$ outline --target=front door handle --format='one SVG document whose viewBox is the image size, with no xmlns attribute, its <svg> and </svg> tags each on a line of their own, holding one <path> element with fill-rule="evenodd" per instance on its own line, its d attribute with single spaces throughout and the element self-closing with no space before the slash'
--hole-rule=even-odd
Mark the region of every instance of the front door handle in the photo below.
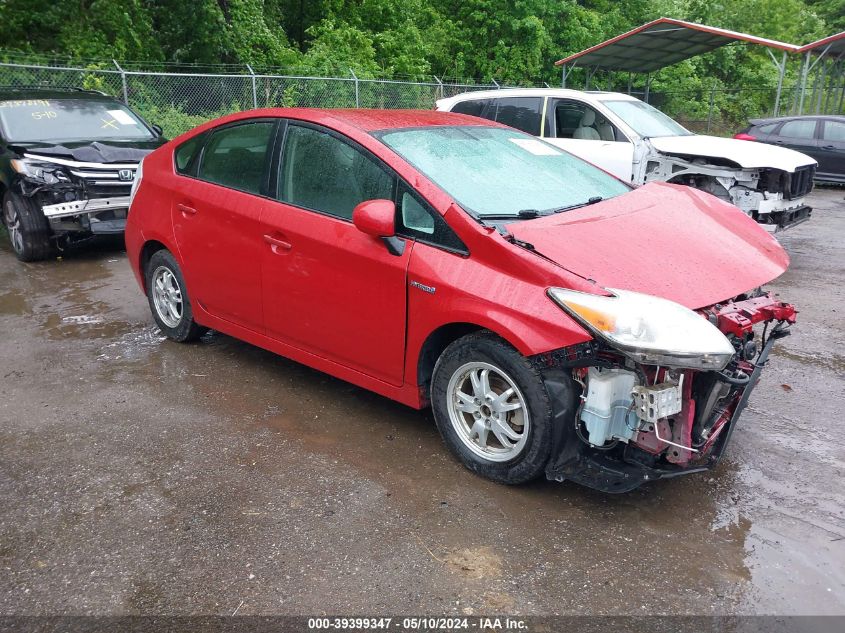
<svg viewBox="0 0 845 633">
<path fill-rule="evenodd" d="M 821 148 L 827 150 L 831 150 L 835 149 L 835 147 L 834 145 L 826 145 L 828 146 L 824 146 Z"/>
<path fill-rule="evenodd" d="M 289 251 L 292 247 L 291 243 L 270 234 L 265 234 L 263 237 L 265 241 L 270 245 L 274 253 L 277 253 Z"/>
<path fill-rule="evenodd" d="M 185 216 L 194 215 L 198 212 L 196 209 L 187 205 L 179 203 L 181 204 L 177 204 L 177 209 Z"/>
</svg>

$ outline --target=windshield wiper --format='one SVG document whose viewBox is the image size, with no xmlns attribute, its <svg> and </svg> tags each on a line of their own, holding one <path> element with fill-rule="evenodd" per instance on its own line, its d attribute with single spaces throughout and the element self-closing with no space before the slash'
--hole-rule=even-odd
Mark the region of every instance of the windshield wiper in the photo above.
<svg viewBox="0 0 845 633">
<path fill-rule="evenodd" d="M 537 209 L 524 209 L 515 213 L 499 214 L 485 214 L 478 216 L 483 220 L 525 219 L 533 219 L 541 216 L 542 214 Z"/>
<path fill-rule="evenodd" d="M 553 213 L 559 213 L 595 204 L 604 200 L 603 196 L 595 196 L 588 199 L 587 201 L 559 208 L 554 210 Z"/>
</svg>

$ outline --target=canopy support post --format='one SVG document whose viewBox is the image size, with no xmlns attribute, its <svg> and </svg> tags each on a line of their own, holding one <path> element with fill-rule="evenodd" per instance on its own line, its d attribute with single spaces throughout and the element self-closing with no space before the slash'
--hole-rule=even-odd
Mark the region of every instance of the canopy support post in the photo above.
<svg viewBox="0 0 845 633">
<path fill-rule="evenodd" d="M 798 108 L 798 115 L 803 115 L 803 110 L 807 77 L 809 70 L 810 53 L 808 50 L 805 55 L 800 81 L 800 94 Z"/>
<path fill-rule="evenodd" d="M 765 48 L 773 62 L 778 69 L 779 73 L 775 99 L 773 116 L 776 117 L 779 115 L 779 111 L 787 59 L 787 52 L 783 51 L 782 56 L 782 60 L 779 62 L 769 48 Z"/>
</svg>

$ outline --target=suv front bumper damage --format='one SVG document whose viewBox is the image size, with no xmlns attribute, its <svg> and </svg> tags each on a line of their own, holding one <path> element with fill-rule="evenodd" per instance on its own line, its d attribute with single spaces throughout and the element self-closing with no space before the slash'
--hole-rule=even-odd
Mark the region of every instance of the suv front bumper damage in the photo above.
<svg viewBox="0 0 845 633">
<path fill-rule="evenodd" d="M 43 206 L 42 210 L 44 214 L 48 219 L 68 217 L 85 214 L 97 213 L 108 209 L 125 211 L 129 209 L 130 196 L 119 196 L 121 197 L 101 198 L 82 200 L 78 200 Z"/>
</svg>

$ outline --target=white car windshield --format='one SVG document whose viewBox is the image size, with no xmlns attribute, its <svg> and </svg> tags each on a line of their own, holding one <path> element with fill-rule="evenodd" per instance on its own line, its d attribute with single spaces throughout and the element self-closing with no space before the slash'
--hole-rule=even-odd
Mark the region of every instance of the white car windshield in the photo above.
<svg viewBox="0 0 845 633">
<path fill-rule="evenodd" d="M 660 111 L 648 104 L 638 100 L 601 100 L 603 104 L 617 115 L 640 136 L 645 138 L 656 137 L 693 135 L 692 133 L 675 121 Z"/>
<path fill-rule="evenodd" d="M 480 126 L 439 126 L 435 127 L 389 130 L 375 134 L 381 141 L 408 161 L 450 195 L 465 209 L 481 218 L 500 219 L 530 217 L 561 211 L 621 195 L 630 191 L 629 187 L 601 170 L 545 142 L 515 130 Z"/>
</svg>

